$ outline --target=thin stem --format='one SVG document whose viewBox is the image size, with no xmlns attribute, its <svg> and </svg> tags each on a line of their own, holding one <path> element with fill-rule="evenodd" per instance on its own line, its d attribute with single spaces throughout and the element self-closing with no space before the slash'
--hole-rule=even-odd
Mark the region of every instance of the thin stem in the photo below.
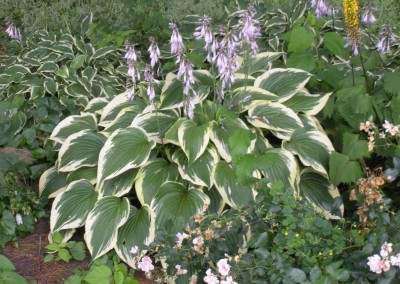
<svg viewBox="0 0 400 284">
<path fill-rule="evenodd" d="M 355 81 L 354 68 L 353 63 L 351 63 L 351 67 L 352 77 L 352 83 L 354 87 L 355 85 Z"/>
<path fill-rule="evenodd" d="M 367 95 L 371 95 L 371 94 L 368 81 L 367 73 L 365 67 L 363 58 L 361 54 L 360 55 L 360 61 L 361 63 L 364 76 L 364 79 L 367 93 L 369 94 Z"/>
</svg>

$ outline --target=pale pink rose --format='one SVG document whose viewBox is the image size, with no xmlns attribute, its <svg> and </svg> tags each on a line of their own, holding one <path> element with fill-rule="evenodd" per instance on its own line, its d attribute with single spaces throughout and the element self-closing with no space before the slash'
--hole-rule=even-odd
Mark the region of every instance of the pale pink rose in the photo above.
<svg viewBox="0 0 400 284">
<path fill-rule="evenodd" d="M 20 214 L 16 214 L 15 218 L 16 220 L 17 225 L 19 225 L 23 224 L 22 216 Z"/>
<path fill-rule="evenodd" d="M 391 252 L 392 254 L 393 249 L 392 248 L 392 243 L 388 243 L 386 242 L 382 245 L 381 249 L 380 254 L 383 258 L 387 257 Z"/>
<path fill-rule="evenodd" d="M 138 264 L 138 269 L 142 270 L 144 272 L 149 272 L 154 269 L 151 258 L 147 256 L 144 256 Z"/>
<path fill-rule="evenodd" d="M 211 269 L 209 269 L 206 271 L 206 275 L 203 280 L 204 280 L 205 283 L 212 284 L 218 284 L 219 282 L 218 278 L 211 272 Z"/>
<path fill-rule="evenodd" d="M 385 272 L 389 271 L 391 266 L 390 263 L 390 261 L 388 260 L 382 260 L 380 263 L 382 270 Z"/>
<path fill-rule="evenodd" d="M 202 236 L 200 236 L 193 239 L 193 244 L 197 246 L 202 246 L 204 244 L 204 240 Z"/>
<path fill-rule="evenodd" d="M 130 251 L 130 253 L 135 254 L 136 254 L 140 251 L 139 250 L 138 246 L 133 246 Z"/>
<path fill-rule="evenodd" d="M 228 261 L 226 258 L 224 259 L 219 260 L 217 264 L 219 273 L 223 276 L 227 276 L 229 274 L 230 268 L 230 264 L 229 266 Z"/>
<path fill-rule="evenodd" d="M 392 266 L 396 266 L 400 267 L 400 254 L 395 255 L 397 256 L 392 256 L 390 257 L 390 261 Z"/>
<path fill-rule="evenodd" d="M 368 261 L 367 265 L 369 266 L 371 271 L 378 274 L 382 273 L 381 261 L 381 257 L 378 255 L 374 255 L 370 257 L 368 257 Z"/>
<path fill-rule="evenodd" d="M 221 279 L 220 284 L 239 284 L 236 282 L 234 282 L 232 276 L 229 276 L 225 279 L 227 280 L 222 280 Z"/>
</svg>

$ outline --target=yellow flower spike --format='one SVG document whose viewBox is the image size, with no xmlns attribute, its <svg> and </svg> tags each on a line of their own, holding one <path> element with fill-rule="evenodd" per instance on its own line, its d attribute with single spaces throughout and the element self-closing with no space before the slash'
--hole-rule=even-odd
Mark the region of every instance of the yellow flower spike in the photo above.
<svg viewBox="0 0 400 284">
<path fill-rule="evenodd" d="M 347 28 L 348 40 L 348 44 L 353 46 L 354 53 L 356 56 L 358 53 L 358 47 L 360 42 L 359 27 L 359 9 L 358 0 L 343 0 L 344 15 Z"/>
</svg>

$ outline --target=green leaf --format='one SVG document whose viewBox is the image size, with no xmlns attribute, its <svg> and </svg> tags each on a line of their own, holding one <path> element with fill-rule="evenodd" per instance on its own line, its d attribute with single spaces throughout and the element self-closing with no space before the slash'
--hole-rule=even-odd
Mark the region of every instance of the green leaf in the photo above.
<svg viewBox="0 0 400 284">
<path fill-rule="evenodd" d="M 287 67 L 292 68 L 296 68 L 304 70 L 308 72 L 312 71 L 315 67 L 315 59 L 313 55 L 308 52 L 304 51 L 300 51 L 302 52 L 295 52 L 290 55 L 287 61 Z"/>
<path fill-rule="evenodd" d="M 56 75 L 65 79 L 69 77 L 69 72 L 68 67 L 64 65 L 64 66 L 61 67 L 56 73 Z"/>
<path fill-rule="evenodd" d="M 91 13 L 88 15 L 81 21 L 80 26 L 80 32 L 81 36 L 83 36 L 87 34 L 89 30 L 91 23 L 92 25 L 93 14 Z M 98 282 L 97 284 L 99 284 Z"/>
<path fill-rule="evenodd" d="M 82 167 L 68 174 L 66 181 L 67 183 L 68 184 L 74 181 L 80 180 L 81 179 L 85 179 L 91 183 L 92 185 L 96 184 L 97 176 L 97 167 Z"/>
<path fill-rule="evenodd" d="M 60 247 L 58 243 L 51 243 L 47 245 L 44 247 L 48 250 L 55 251 L 59 251 L 60 249 Z"/>
<path fill-rule="evenodd" d="M 155 217 L 154 217 L 150 207 L 145 205 L 138 209 L 132 206 L 130 208 L 130 213 L 129 217 L 127 221 L 124 225 L 119 228 L 118 233 L 118 237 L 117 242 L 114 248 L 118 255 L 125 262 L 133 268 L 136 268 L 137 259 L 143 252 L 137 255 L 133 255 L 130 251 L 132 247 L 137 246 L 141 249 L 152 242 L 153 242 L 155 235 Z"/>
<path fill-rule="evenodd" d="M 178 136 L 178 131 L 183 122 L 187 120 L 186 118 L 179 118 L 171 127 L 165 134 L 166 141 L 175 145 L 180 146 Z"/>
<path fill-rule="evenodd" d="M 109 284 L 112 276 L 112 272 L 110 268 L 108 266 L 102 265 L 101 266 L 97 266 L 90 270 L 86 276 L 84 277 L 84 281 L 88 282 L 90 284 Z"/>
<path fill-rule="evenodd" d="M 327 48 L 335 55 L 343 57 L 346 53 L 344 45 L 345 40 L 344 39 L 341 35 L 336 32 L 326 32 L 324 36 L 324 43 Z"/>
<path fill-rule="evenodd" d="M 164 85 L 161 92 L 160 99 L 161 102 L 160 109 L 164 110 L 165 109 L 169 109 L 178 108 L 181 103 L 182 103 L 184 99 L 183 90 L 183 85 L 181 81 L 177 79 L 175 74 L 171 73 L 168 73 L 166 77 Z"/>
<path fill-rule="evenodd" d="M 60 232 L 56 232 L 52 235 L 52 239 L 55 243 L 59 244 L 63 241 L 63 237 L 64 238 L 62 233 Z"/>
<path fill-rule="evenodd" d="M 14 215 L 9 211 L 7 210 L 3 210 L 2 215 L 0 221 L 0 228 L 2 229 L 2 233 L 8 235 L 14 235 L 16 231 L 16 223 Z"/>
<path fill-rule="evenodd" d="M 290 108 L 297 113 L 300 112 L 310 115 L 315 115 L 319 113 L 323 109 L 332 93 L 327 93 L 320 95 L 316 95 L 301 91 L 287 101 L 282 104 Z"/>
<path fill-rule="evenodd" d="M 314 283 L 321 277 L 322 273 L 321 269 L 317 266 L 315 266 L 311 269 L 310 274 L 310 280 Z"/>
<path fill-rule="evenodd" d="M 82 67 L 85 61 L 86 57 L 85 55 L 77 55 L 72 61 L 70 67 L 73 69 L 78 69 Z"/>
<path fill-rule="evenodd" d="M 209 205 L 210 201 L 207 195 L 205 195 L 200 189 L 190 188 L 188 191 L 183 184 L 172 182 L 165 182 L 160 188 L 159 192 L 152 203 L 152 207 L 154 208 L 156 215 L 156 223 L 157 227 L 164 227 L 168 220 L 172 220 L 174 230 L 176 231 L 184 229 L 195 215 L 200 213 Z"/>
<path fill-rule="evenodd" d="M 111 121 L 103 131 L 111 134 L 117 130 L 120 129 L 129 127 L 136 116 L 142 113 L 143 109 L 139 106 L 131 106 L 125 108 L 120 111 L 113 121 Z"/>
<path fill-rule="evenodd" d="M 99 185 L 97 189 L 101 197 L 106 196 L 116 196 L 120 197 L 130 192 L 137 175 L 138 170 L 137 168 L 128 170 L 121 174 L 115 177 L 106 180 L 100 185 Z"/>
<path fill-rule="evenodd" d="M 270 62 L 274 61 L 284 54 L 280 52 L 263 52 L 256 55 L 257 56 L 252 56 L 245 61 L 242 65 L 237 72 L 240 73 L 246 74 L 253 75 L 260 72 L 265 72 L 268 70 L 268 66 Z"/>
<path fill-rule="evenodd" d="M 83 280 L 81 276 L 79 275 L 73 275 L 69 277 L 65 280 L 64 284 L 81 284 L 81 283 Z"/>
<path fill-rule="evenodd" d="M 331 155 L 329 165 L 329 173 L 330 179 L 333 184 L 337 185 L 340 183 L 354 183 L 363 176 L 363 172 L 359 162 L 355 161 L 351 161 L 349 157 L 345 155 L 336 152 L 332 152 Z"/>
<path fill-rule="evenodd" d="M 65 191 L 57 196 L 54 201 L 52 207 L 50 219 L 50 223 L 51 231 L 58 231 L 68 229 L 72 229 L 80 227 L 84 225 L 89 212 L 93 209 L 98 197 L 98 193 L 94 189 L 93 185 L 88 181 L 83 179 L 70 183 Z"/>
<path fill-rule="evenodd" d="M 85 259 L 86 255 L 86 247 L 84 243 L 82 242 L 77 242 L 75 246 L 70 249 L 70 252 L 72 256 L 75 260 L 82 261 Z"/>
<path fill-rule="evenodd" d="M 64 89 L 67 94 L 75 98 L 84 97 L 89 97 L 90 94 L 85 88 L 82 84 L 78 83 L 73 83 L 65 87 L 65 89 Z"/>
<path fill-rule="evenodd" d="M 15 266 L 13 264 L 8 258 L 3 255 L 0 255 L 0 270 L 3 271 L 10 271 L 15 270 Z"/>
<path fill-rule="evenodd" d="M 117 232 L 120 227 L 125 224 L 128 218 L 130 209 L 129 201 L 127 198 L 123 198 L 108 196 L 99 200 L 95 205 L 94 209 L 89 214 L 85 226 L 85 233 L 84 237 L 88 248 L 91 254 L 93 259 L 95 259 L 103 255 L 113 248 L 117 241 Z"/>
<path fill-rule="evenodd" d="M 60 249 L 58 253 L 58 257 L 62 260 L 66 262 L 70 262 L 68 261 L 72 258 L 68 250 L 66 249 Z"/>
<path fill-rule="evenodd" d="M 266 72 L 255 80 L 254 85 L 256 87 L 258 87 L 268 91 L 276 95 L 281 98 L 277 102 L 283 102 L 291 98 L 297 93 L 306 85 L 312 75 L 300 69 L 288 68 L 285 69 L 281 68 L 275 68 Z"/>
<path fill-rule="evenodd" d="M 238 158 L 252 151 L 254 148 L 256 140 L 256 134 L 251 131 L 247 129 L 243 129 L 237 128 L 239 129 L 234 130 L 232 134 L 228 139 L 230 152 L 233 158 Z"/>
<path fill-rule="evenodd" d="M 15 272 L 9 271 L 2 271 L 0 275 L 0 279 L 2 284 L 28 284 L 28 281 L 20 275 Z"/>
<path fill-rule="evenodd" d="M 396 95 L 400 95 L 400 79 L 399 81 L 400 76 L 400 72 L 391 72 L 389 73 L 385 73 L 383 77 L 384 87 L 385 90 L 390 93 Z"/>
<path fill-rule="evenodd" d="M 209 142 L 209 137 L 210 129 L 208 124 L 196 125 L 193 121 L 187 120 L 180 125 L 178 132 L 178 137 L 179 143 L 188 158 L 189 164 L 193 163 L 197 159 L 203 154 Z"/>
<path fill-rule="evenodd" d="M 343 136 L 343 154 L 348 155 L 349 159 L 356 160 L 362 159 L 366 157 L 368 158 L 370 157 L 370 153 L 368 149 L 368 142 L 364 140 L 360 140 L 358 135 L 357 134 L 345 133 Z"/>
<path fill-rule="evenodd" d="M 57 91 L 58 87 L 57 83 L 51 80 L 47 81 L 45 81 L 44 86 L 46 91 L 52 95 L 55 95 Z"/>
<path fill-rule="evenodd" d="M 111 46 L 107 46 L 105 47 L 104 47 L 97 49 L 93 55 L 90 60 L 94 60 L 104 56 L 108 54 L 116 51 L 115 47 Z"/>
<path fill-rule="evenodd" d="M 56 63 L 52 62 L 46 62 L 38 68 L 37 72 L 40 72 L 45 73 L 43 72 L 55 73 L 59 68 L 59 67 Z"/>
<path fill-rule="evenodd" d="M 44 261 L 45 263 L 48 262 L 53 261 L 54 257 L 54 255 L 52 254 L 48 254 L 44 257 Z"/>
<path fill-rule="evenodd" d="M 176 181 L 179 174 L 177 165 L 172 163 L 171 165 L 167 160 L 163 159 L 155 159 L 148 162 L 147 164 L 140 168 L 139 172 L 136 178 L 135 186 L 136 194 L 139 200 L 142 205 L 146 204 L 150 205 L 151 202 L 158 192 L 159 189 L 162 184 L 168 181 Z"/>
<path fill-rule="evenodd" d="M 290 37 L 288 47 L 288 52 L 304 51 L 309 47 L 310 47 L 313 42 L 314 38 L 314 36 L 312 32 L 303 27 L 295 27 L 290 33 Z"/>
<path fill-rule="evenodd" d="M 76 170 L 82 167 L 93 167 L 97 165 L 100 151 L 105 143 L 106 139 L 103 135 L 97 133 L 90 130 L 82 130 L 68 137 L 64 142 L 61 147 L 59 152 L 58 163 L 59 171 L 64 172 L 71 172 Z"/>
<path fill-rule="evenodd" d="M 145 164 L 149 157 L 151 149 L 155 146 L 154 142 L 149 140 L 146 132 L 142 129 L 134 127 L 129 127 L 129 128 L 117 130 L 108 139 L 100 152 L 98 167 L 98 185 L 105 180 L 117 176 L 130 169 L 139 167 Z"/>
<path fill-rule="evenodd" d="M 302 283 L 307 280 L 307 278 L 306 274 L 303 270 L 295 268 L 291 268 L 288 273 L 290 279 L 296 283 Z"/>
<path fill-rule="evenodd" d="M 59 172 L 58 172 L 56 167 L 54 166 L 45 171 L 40 178 L 39 183 L 39 196 L 45 196 L 43 197 L 53 198 L 59 194 L 60 192 L 64 191 L 66 187 L 66 183 L 67 173 Z"/>
</svg>

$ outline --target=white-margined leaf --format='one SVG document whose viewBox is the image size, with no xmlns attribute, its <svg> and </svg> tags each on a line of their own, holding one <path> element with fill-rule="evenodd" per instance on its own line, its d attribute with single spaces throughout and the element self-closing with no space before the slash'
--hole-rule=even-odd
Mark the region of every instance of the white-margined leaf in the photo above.
<svg viewBox="0 0 400 284">
<path fill-rule="evenodd" d="M 241 206 L 250 204 L 254 200 L 255 196 L 255 191 L 251 186 L 247 185 L 242 185 L 239 183 L 235 172 L 231 165 L 224 161 L 219 161 L 216 165 L 212 174 L 215 186 L 218 190 L 224 201 L 232 207 L 237 208 Z"/>
<path fill-rule="evenodd" d="M 130 208 L 130 212 L 129 217 L 125 224 L 118 229 L 118 235 L 117 242 L 114 248 L 118 255 L 125 262 L 132 268 L 137 268 L 137 259 L 142 255 L 146 245 L 150 244 L 154 240 L 155 234 L 155 219 L 150 207 L 145 205 L 138 209 L 132 206 Z M 132 254 L 130 251 L 133 246 L 138 246 L 140 252 L 136 255 Z"/>
<path fill-rule="evenodd" d="M 267 71 L 269 68 L 269 63 L 279 58 L 284 53 L 280 52 L 264 52 L 251 57 L 247 59 L 237 72 L 239 73 L 243 73 L 253 75 L 256 73 L 263 72 Z"/>
<path fill-rule="evenodd" d="M 161 93 L 160 98 L 161 103 L 160 108 L 161 110 L 168 109 L 178 108 L 183 101 L 184 99 L 183 88 L 183 84 L 180 80 L 176 78 L 176 75 L 172 73 L 168 73 L 165 80 Z"/>
<path fill-rule="evenodd" d="M 67 184 L 72 183 L 70 182 L 76 181 L 81 179 L 85 179 L 91 183 L 92 185 L 96 184 L 97 180 L 97 167 L 82 167 L 70 173 L 69 173 L 66 180 Z"/>
<path fill-rule="evenodd" d="M 234 81 L 232 85 L 232 89 L 235 89 L 240 87 L 249 86 L 253 86 L 254 83 L 256 78 L 250 75 L 241 73 L 235 73 L 234 76 Z"/>
<path fill-rule="evenodd" d="M 213 87 L 215 83 L 215 79 L 214 78 L 208 70 L 201 69 L 203 70 L 194 70 L 193 73 L 193 77 L 194 77 L 196 82 L 200 85 L 208 86 L 209 87 Z"/>
<path fill-rule="evenodd" d="M 179 141 L 178 135 L 178 131 L 183 122 L 188 120 L 185 118 L 179 118 L 170 128 L 165 134 L 165 137 L 166 141 L 164 142 L 168 142 L 178 146 L 180 146 Z"/>
<path fill-rule="evenodd" d="M 215 186 L 205 191 L 210 200 L 210 204 L 208 208 L 208 212 L 212 213 L 210 214 L 215 214 L 220 215 L 222 212 L 226 203 L 220 194 L 217 188 L 215 188 Z"/>
<path fill-rule="evenodd" d="M 277 102 L 283 102 L 291 98 L 297 93 L 306 85 L 312 75 L 300 69 L 288 68 L 275 68 L 266 72 L 257 78 L 254 83 L 254 86 L 264 89 L 279 96 L 280 98 Z"/>
<path fill-rule="evenodd" d="M 90 61 L 93 60 L 97 59 L 104 56 L 108 54 L 116 51 L 115 47 L 109 46 L 105 46 L 107 47 L 103 47 L 96 50 L 90 59 Z"/>
<path fill-rule="evenodd" d="M 288 100 L 284 102 L 284 105 L 290 108 L 297 113 L 300 112 L 310 115 L 315 115 L 319 113 L 323 108 L 326 104 L 329 98 L 332 93 L 327 93 L 319 95 L 314 95 L 309 93 L 305 91 L 301 91 Z"/>
<path fill-rule="evenodd" d="M 235 110 L 242 112 L 246 111 L 253 102 L 258 101 L 276 101 L 280 98 L 278 96 L 268 91 L 258 87 L 250 86 L 242 87 L 237 88 L 232 91 L 232 96 L 227 98 L 227 102 L 224 102 L 228 109 Z"/>
<path fill-rule="evenodd" d="M 98 98 L 100 97 L 90 100 L 89 102 L 86 106 L 84 110 L 85 112 L 95 114 L 100 114 L 104 111 L 103 110 L 108 103 L 108 100 L 105 98 Z"/>
<path fill-rule="evenodd" d="M 191 218 L 200 213 L 208 206 L 210 202 L 208 196 L 201 190 L 197 188 L 193 188 L 187 189 L 183 184 L 175 182 L 165 182 L 160 188 L 158 193 L 152 203 L 152 208 L 154 208 L 156 216 L 156 226 L 163 228 L 168 220 L 172 220 L 175 231 L 178 231 L 186 228 Z"/>
<path fill-rule="evenodd" d="M 39 196 L 44 197 L 53 198 L 66 189 L 67 184 L 66 181 L 67 177 L 67 173 L 59 172 L 57 170 L 56 166 L 53 166 L 45 171 L 41 176 L 39 182 Z"/>
<path fill-rule="evenodd" d="M 333 219 L 340 219 L 343 215 L 344 206 L 339 201 L 340 195 L 339 191 L 336 186 L 330 183 L 326 176 L 322 175 L 309 167 L 302 170 L 300 174 L 300 193 L 306 197 L 315 207 L 319 211 L 323 214 L 328 218 Z"/>
<path fill-rule="evenodd" d="M 111 135 L 106 142 L 100 152 L 98 167 L 98 184 L 101 184 L 105 180 L 115 177 L 130 169 L 139 167 L 145 164 L 150 154 L 151 149 L 155 146 L 154 142 L 149 140 L 146 132 L 142 129 L 135 127 L 129 127 L 127 128 L 118 130 Z"/>
<path fill-rule="evenodd" d="M 80 115 L 73 115 L 69 116 L 60 122 L 54 129 L 50 137 L 50 139 L 57 142 L 62 144 L 69 136 L 83 130 L 93 130 L 93 131 L 97 130 L 97 123 L 96 118 L 94 114 L 84 113 Z"/>
<path fill-rule="evenodd" d="M 196 125 L 193 121 L 187 120 L 180 125 L 178 132 L 178 137 L 179 143 L 188 158 L 189 164 L 193 163 L 194 161 L 202 155 L 206 148 L 209 142 L 209 137 L 210 129 L 208 124 Z"/>
<path fill-rule="evenodd" d="M 248 121 L 253 125 L 257 127 L 264 128 L 281 132 L 286 132 L 291 133 L 295 130 L 299 128 L 304 127 L 299 117 L 294 111 L 279 103 L 257 102 L 249 109 L 248 115 Z"/>
<path fill-rule="evenodd" d="M 140 114 L 143 110 L 140 106 L 133 105 L 135 106 L 130 106 L 125 108 L 120 111 L 115 119 L 107 125 L 107 126 L 103 131 L 111 134 L 112 133 L 117 130 L 129 127 L 136 116 Z"/>
<path fill-rule="evenodd" d="M 93 130 L 82 130 L 68 137 L 64 142 L 61 147 L 59 153 L 58 162 L 58 167 L 59 171 L 66 172 L 71 172 L 82 167 L 93 167 L 97 165 L 100 151 L 105 143 L 106 139 L 103 135 L 92 131 Z"/>
<path fill-rule="evenodd" d="M 130 206 L 128 198 L 121 198 L 112 196 L 108 196 L 98 200 L 93 209 L 88 216 L 85 225 L 85 233 L 84 238 L 93 260 L 105 254 L 115 246 L 117 241 L 117 233 L 119 228 L 126 223 L 130 212 Z"/>
<path fill-rule="evenodd" d="M 53 232 L 68 229 L 74 229 L 83 226 L 89 213 L 93 208 L 96 202 L 97 202 L 98 194 L 94 189 L 93 185 L 88 181 L 84 179 L 72 182 L 68 185 L 67 189 L 56 197 L 52 205 L 50 223 L 51 231 Z"/>
<path fill-rule="evenodd" d="M 193 163 L 189 164 L 186 156 L 182 149 L 179 149 L 173 154 L 172 159 L 174 162 L 178 164 L 178 169 L 180 174 L 182 178 L 188 180 L 194 184 L 211 188 L 213 183 L 212 178 L 212 172 L 215 165 L 219 160 L 218 154 L 215 148 L 210 145 L 199 158 L 194 161 Z"/>
<path fill-rule="evenodd" d="M 137 168 L 128 170 L 117 176 L 103 181 L 102 183 L 97 185 L 98 186 L 97 190 L 101 197 L 108 196 L 116 196 L 120 197 L 128 193 L 131 190 L 139 169 L 135 169 Z"/>
<path fill-rule="evenodd" d="M 283 141 L 281 146 L 294 154 L 298 155 L 302 163 L 306 166 L 311 166 L 315 170 L 326 175 L 328 174 L 329 156 L 332 151 L 334 151 L 333 145 L 329 139 L 325 134 L 315 130 L 309 129 L 301 128 L 293 132 L 289 141 Z"/>
<path fill-rule="evenodd" d="M 145 165 L 141 167 L 137 176 L 135 183 L 135 188 L 137 197 L 142 205 L 146 204 L 150 205 L 152 200 L 157 194 L 159 189 L 162 184 L 168 181 L 176 181 L 179 175 L 178 168 L 174 163 L 170 164 L 167 160 L 159 158 L 150 161 Z"/>
</svg>

